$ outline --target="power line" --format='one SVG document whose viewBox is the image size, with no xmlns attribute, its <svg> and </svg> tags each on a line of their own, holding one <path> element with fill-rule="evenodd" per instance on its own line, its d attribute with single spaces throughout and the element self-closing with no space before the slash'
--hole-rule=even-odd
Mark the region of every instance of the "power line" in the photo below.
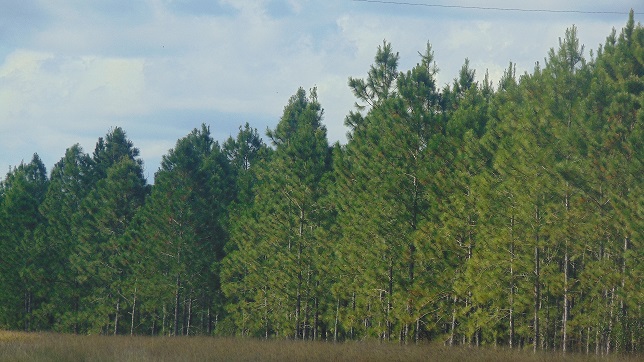
<svg viewBox="0 0 644 362">
<path fill-rule="evenodd" d="M 371 0 L 351 0 L 357 2 L 374 3 L 394 5 L 415 6 L 427 7 L 446 8 L 468 9 L 473 10 L 505 11 L 512 12 L 530 12 L 553 13 L 565 13 L 588 14 L 605 14 L 628 15 L 628 12 L 612 11 L 595 11 L 573 10 L 536 9 L 516 8 L 490 7 L 476 6 L 454 5 L 432 4 L 395 1 Z M 639 15 L 644 14 L 644 13 L 633 12 Z"/>
</svg>

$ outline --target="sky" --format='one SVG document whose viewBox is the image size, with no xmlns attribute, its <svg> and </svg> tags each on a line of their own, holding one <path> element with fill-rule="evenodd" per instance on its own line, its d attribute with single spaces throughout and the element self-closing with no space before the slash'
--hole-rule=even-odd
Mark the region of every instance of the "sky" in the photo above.
<svg viewBox="0 0 644 362">
<path fill-rule="evenodd" d="M 116 126 L 122 127 L 140 151 L 148 181 L 152 182 L 161 160 L 179 139 L 205 122 L 218 142 L 236 135 L 240 126 L 247 122 L 264 136 L 267 128 L 275 128 L 291 95 L 300 87 L 308 90 L 316 86 L 330 142 L 346 142 L 345 116 L 352 110 L 355 99 L 347 85 L 348 77 L 365 78 L 377 49 L 386 39 L 400 56 L 399 71 L 410 70 L 420 59 L 419 55 L 430 42 L 439 71 L 437 79 L 441 86 L 452 82 L 467 57 L 480 82 L 487 71 L 495 84 L 511 62 L 516 64 L 518 74 L 532 71 L 537 61 L 542 64 L 550 48 L 556 48 L 566 29 L 575 25 L 586 56 L 601 45 L 614 27 L 619 32 L 626 23 L 628 10 L 634 9 L 636 22 L 641 22 L 644 6 L 640 0 L 543 0 L 539 2 L 508 0 L 413 0 L 388 2 L 343 0 L 55 0 L 0 0 L 0 180 L 12 166 L 29 162 L 37 152 L 49 171 L 64 155 L 67 148 L 77 143 L 91 155 L 97 140 Z M 577 12 L 533 12 L 473 9 L 469 7 L 519 8 Z"/>
</svg>

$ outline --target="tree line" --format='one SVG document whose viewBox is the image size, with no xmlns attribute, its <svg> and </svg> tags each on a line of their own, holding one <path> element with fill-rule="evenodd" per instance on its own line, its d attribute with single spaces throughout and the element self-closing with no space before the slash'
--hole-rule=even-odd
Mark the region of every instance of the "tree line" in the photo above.
<svg viewBox="0 0 644 362">
<path fill-rule="evenodd" d="M 486 76 L 478 81 L 467 60 L 453 82 L 442 87 L 435 82 L 438 70 L 429 42 L 413 69 L 398 70 L 399 55 L 386 40 L 379 48 L 365 78 L 349 78 L 348 85 L 357 99 L 355 109 L 346 116 L 348 142 L 329 145 L 316 91 L 300 89 L 290 98 L 276 127 L 266 131 L 268 143 L 248 123 L 222 144 L 213 139 L 206 124 L 186 135 L 164 157 L 151 185 L 146 182 L 139 153 L 122 128 L 112 128 L 89 155 L 78 145 L 71 146 L 49 174 L 38 156 L 11 169 L 0 184 L 0 328 L 110 334 L 185 335 L 224 335 L 338 341 L 372 338 L 410 343 L 436 339 L 450 345 L 499 345 L 516 348 L 594 353 L 641 352 L 644 347 L 644 109 L 644 27 L 635 24 L 632 13 L 619 35 L 615 30 L 588 60 L 573 26 L 532 72 L 517 76 L 512 62 L 495 87 Z"/>
</svg>

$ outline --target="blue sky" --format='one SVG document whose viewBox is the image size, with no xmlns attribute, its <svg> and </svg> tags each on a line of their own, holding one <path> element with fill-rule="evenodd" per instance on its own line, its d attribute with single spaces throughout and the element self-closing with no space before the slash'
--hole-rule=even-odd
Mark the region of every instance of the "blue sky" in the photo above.
<svg viewBox="0 0 644 362">
<path fill-rule="evenodd" d="M 202 123 L 209 124 L 214 137 L 220 142 L 237 133 L 238 127 L 247 121 L 263 135 L 267 127 L 274 128 L 289 97 L 301 86 L 307 89 L 317 86 L 330 141 L 345 142 L 344 118 L 356 101 L 347 86 L 347 77 L 365 77 L 379 44 L 386 38 L 400 54 L 399 70 L 407 70 L 419 61 L 418 52 L 431 42 L 439 70 L 438 81 L 442 85 L 454 79 L 467 56 L 480 81 L 487 70 L 495 82 L 511 61 L 517 64 L 518 72 L 530 71 L 564 35 L 566 28 L 577 25 L 579 38 L 589 52 L 603 42 L 613 27 L 620 31 L 627 19 L 627 14 L 531 13 L 416 6 L 345 0 L 208 0 L 125 0 L 103 1 L 69 0 L 0 0 L 0 179 L 10 167 L 29 160 L 36 151 L 49 169 L 64 155 L 65 149 L 78 142 L 90 154 L 98 137 L 105 135 L 112 126 L 122 126 L 141 152 L 150 182 L 162 156 L 182 137 Z M 644 12 L 641 0 L 585 1 L 544 0 L 538 3 L 503 0 L 474 1 L 415 0 L 410 3 L 538 9 L 623 12 Z"/>
</svg>

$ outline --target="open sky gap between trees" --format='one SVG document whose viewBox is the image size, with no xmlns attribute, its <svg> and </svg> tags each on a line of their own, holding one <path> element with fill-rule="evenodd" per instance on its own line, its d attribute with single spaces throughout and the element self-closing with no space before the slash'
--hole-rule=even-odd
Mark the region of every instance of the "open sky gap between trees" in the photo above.
<svg viewBox="0 0 644 362">
<path fill-rule="evenodd" d="M 435 340 L 451 345 L 488 345 L 535 350 L 573 351 L 592 354 L 641 353 L 644 348 L 644 76 L 644 30 L 631 13 L 623 30 L 609 34 L 605 43 L 587 57 L 573 25 L 531 73 L 517 75 L 511 62 L 498 85 L 477 76 L 466 61 L 454 81 L 441 89 L 437 85 L 433 50 L 428 42 L 412 69 L 398 70 L 399 57 L 393 45 L 383 40 L 365 77 L 349 77 L 348 84 L 357 101 L 344 121 L 349 130 L 346 145 L 329 144 L 316 89 L 298 89 L 288 102 L 276 127 L 266 131 L 266 141 L 247 123 L 237 135 L 221 143 L 214 141 L 207 124 L 193 130 L 165 155 L 151 185 L 145 180 L 139 151 L 118 126 L 98 140 L 92 154 L 73 144 L 49 173 L 38 156 L 11 169 L 0 184 L 0 329 L 113 335 L 212 335 L 338 341 L 373 339 L 406 343 Z"/>
</svg>

